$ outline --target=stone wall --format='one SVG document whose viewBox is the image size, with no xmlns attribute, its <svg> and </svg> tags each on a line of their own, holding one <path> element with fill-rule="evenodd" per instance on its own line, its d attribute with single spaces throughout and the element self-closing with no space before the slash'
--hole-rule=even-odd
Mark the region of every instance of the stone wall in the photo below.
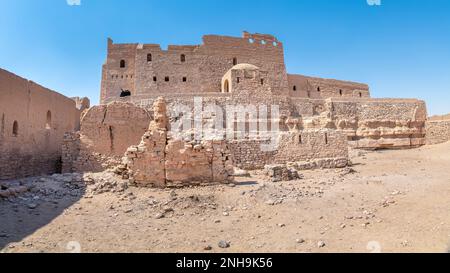
<svg viewBox="0 0 450 273">
<path fill-rule="evenodd" d="M 203 36 L 203 44 L 192 46 L 169 46 L 167 50 L 162 50 L 159 45 L 151 44 L 115 44 L 109 39 L 108 44 L 108 54 L 106 63 L 103 68 L 101 103 L 106 103 L 119 97 L 122 89 L 129 89 L 133 95 L 148 95 L 178 93 L 187 93 L 191 94 L 209 92 L 220 93 L 222 76 L 233 66 L 239 63 L 251 63 L 269 72 L 268 76 L 273 84 L 274 93 L 286 92 L 287 88 L 287 76 L 284 61 L 283 45 L 273 36 L 244 33 L 242 38 L 212 35 Z M 121 67 L 121 61 L 125 62 L 125 67 Z"/>
<path fill-rule="evenodd" d="M 124 178 L 131 178 L 138 186 L 165 187 L 195 185 L 201 185 L 215 183 L 228 183 L 232 181 L 233 168 L 231 156 L 225 141 L 211 141 L 189 142 L 178 140 L 170 139 L 167 132 L 169 125 L 166 113 L 166 102 L 162 99 L 158 99 L 154 105 L 154 113 L 155 117 L 148 129 L 143 136 L 139 145 L 130 147 L 127 151 L 123 161 L 123 165 L 117 168 Z"/>
<path fill-rule="evenodd" d="M 348 162 L 348 145 L 346 135 L 335 130 L 321 129 L 307 129 L 307 130 L 284 132 L 280 133 L 278 140 L 278 144 L 274 150 L 268 150 L 264 148 L 270 142 L 259 140 L 238 140 L 230 142 L 231 153 L 233 156 L 233 160 L 236 167 L 248 170 L 262 169 L 265 165 L 272 164 L 285 164 L 291 162 L 301 164 L 308 162 L 312 163 L 310 168 L 321 167 L 327 167 L 331 168 L 338 167 L 345 167 Z M 329 164 L 318 164 L 318 162 L 327 162 L 325 161 L 334 162 Z"/>
<path fill-rule="evenodd" d="M 0 69 L 0 179 L 9 179 L 37 175 L 54 173 L 61 170 L 61 148 L 64 134 L 77 129 L 81 112 L 76 107 L 75 101 L 60 94 L 4 70 Z"/>
<path fill-rule="evenodd" d="M 449 116 L 441 118 L 435 117 L 432 119 L 427 121 L 426 124 L 426 143 L 429 145 L 438 144 L 450 141 L 450 120 Z"/>
<path fill-rule="evenodd" d="M 80 132 L 65 135 L 63 150 L 63 172 L 102 171 L 118 164 L 129 146 L 134 145 L 139 142 L 142 136 L 147 129 L 151 119 L 150 113 L 142 108 L 130 103 L 121 103 L 117 102 L 106 105 L 94 106 L 87 111 L 82 118 Z"/>
<path fill-rule="evenodd" d="M 329 117 L 333 122 L 337 129 L 347 133 L 351 146 L 358 148 L 376 149 L 381 148 L 401 148 L 416 147 L 425 144 L 425 122 L 427 118 L 427 112 L 425 102 L 419 100 L 409 99 L 387 99 L 343 100 L 331 99 L 326 102 L 325 107 L 329 113 Z"/>
<path fill-rule="evenodd" d="M 105 104 L 119 99 L 123 90 L 129 90 L 132 97 L 149 98 L 161 95 L 185 94 L 220 93 L 222 85 L 221 79 L 227 71 L 237 64 L 249 63 L 258 67 L 267 73 L 264 79 L 270 87 L 274 95 L 309 98 L 350 97 L 370 97 L 368 85 L 358 83 L 309 77 L 298 75 L 288 75 L 285 67 L 283 44 L 272 35 L 260 34 L 251 34 L 245 31 L 241 37 L 233 37 L 213 35 L 204 35 L 202 45 L 183 46 L 169 45 L 167 50 L 163 50 L 158 44 L 114 44 L 112 40 L 108 38 L 108 45 L 107 60 L 103 67 L 101 94 L 101 103 Z"/>
<path fill-rule="evenodd" d="M 365 84 L 338 80 L 309 77 L 301 75 L 288 74 L 289 90 L 290 97 L 299 97 L 315 99 L 323 99 L 335 97 L 340 98 L 370 98 L 369 86 Z"/>
</svg>

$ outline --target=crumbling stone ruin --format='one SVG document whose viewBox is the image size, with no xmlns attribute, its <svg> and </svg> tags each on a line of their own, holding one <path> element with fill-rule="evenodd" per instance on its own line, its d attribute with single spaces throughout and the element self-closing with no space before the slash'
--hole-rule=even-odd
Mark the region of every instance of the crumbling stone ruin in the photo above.
<svg viewBox="0 0 450 273">
<path fill-rule="evenodd" d="M 103 67 L 100 105 L 91 107 L 87 98 L 67 98 L 0 69 L 0 152 L 0 180 L 55 172 L 72 173 L 99 172 L 110 170 L 138 186 L 153 187 L 171 187 L 233 182 L 234 170 L 264 170 L 273 181 L 298 179 L 302 170 L 320 168 L 343 168 L 349 165 L 348 147 L 359 149 L 410 148 L 449 141 L 450 119 L 428 119 L 425 102 L 414 99 L 372 99 L 367 84 L 311 77 L 287 73 L 284 58 L 283 44 L 271 35 L 244 33 L 241 38 L 212 35 L 203 36 L 203 44 L 192 46 L 169 46 L 167 50 L 153 44 L 115 44 L 109 38 L 107 59 Z"/>
<path fill-rule="evenodd" d="M 169 46 L 167 50 L 162 50 L 158 44 L 115 44 L 109 38 L 107 59 L 103 69 L 101 93 L 101 103 L 105 104 L 115 101 L 125 101 L 148 107 L 159 96 L 164 96 L 169 105 L 182 104 L 193 107 L 195 96 L 203 97 L 203 104 L 213 103 L 222 107 L 228 104 L 255 104 L 260 103 L 279 105 L 282 116 L 301 120 L 300 128 L 319 129 L 327 128 L 344 132 L 347 136 L 349 143 L 352 147 L 369 149 L 418 147 L 425 144 L 425 122 L 427 118 L 426 106 L 423 101 L 411 99 L 374 99 L 370 97 L 369 87 L 365 84 L 297 75 L 287 73 L 284 58 L 283 44 L 271 35 L 244 33 L 242 38 L 212 35 L 203 36 L 203 44 L 192 46 Z M 125 97 L 121 91 L 129 90 Z"/>
<path fill-rule="evenodd" d="M 230 153 L 225 141 L 209 141 L 203 140 L 199 142 L 188 142 L 181 140 L 172 139 L 168 136 L 169 124 L 167 115 L 166 104 L 163 98 L 159 98 L 154 105 L 154 120 L 151 122 L 148 131 L 143 135 L 141 143 L 137 146 L 131 146 L 127 151 L 123 160 L 123 165 L 118 167 L 119 171 L 127 178 L 131 176 L 136 184 L 143 186 L 150 186 L 160 187 L 173 186 L 196 185 L 215 183 L 227 183 L 233 181 L 233 166 Z"/>
<path fill-rule="evenodd" d="M 450 141 L 450 114 L 442 116 L 434 116 L 430 118 L 429 119 L 426 123 L 426 143 L 430 145 L 434 144 L 438 144 Z"/>
</svg>

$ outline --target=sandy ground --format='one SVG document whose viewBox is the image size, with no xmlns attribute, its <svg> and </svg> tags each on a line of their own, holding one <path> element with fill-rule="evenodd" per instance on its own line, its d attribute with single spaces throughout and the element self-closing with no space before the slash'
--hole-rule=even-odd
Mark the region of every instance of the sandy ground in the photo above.
<svg viewBox="0 0 450 273">
<path fill-rule="evenodd" d="M 255 174 L 246 178 L 239 178 L 236 186 L 212 186 L 169 190 L 129 188 L 123 192 L 96 194 L 81 185 L 47 179 L 39 179 L 38 186 L 31 192 L 18 197 L 0 200 L 0 249 L 4 252 L 448 252 L 450 237 L 450 143 L 440 145 L 426 146 L 418 149 L 368 152 L 351 151 L 353 164 L 352 169 L 304 171 L 302 180 L 276 183 L 264 181 L 265 177 Z M 220 240 L 229 243 L 228 249 L 218 247 Z"/>
</svg>

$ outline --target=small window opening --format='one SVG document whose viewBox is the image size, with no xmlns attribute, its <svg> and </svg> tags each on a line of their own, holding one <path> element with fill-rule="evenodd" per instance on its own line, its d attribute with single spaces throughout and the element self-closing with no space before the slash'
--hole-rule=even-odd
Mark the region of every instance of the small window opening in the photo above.
<svg viewBox="0 0 450 273">
<path fill-rule="evenodd" d="M 147 54 L 147 62 L 152 62 L 152 54 L 148 53 L 150 54 Z"/>
<path fill-rule="evenodd" d="M 181 62 L 185 62 L 186 61 L 186 57 L 185 54 L 181 54 L 180 58 Z"/>
<path fill-rule="evenodd" d="M 51 110 L 47 111 L 46 118 L 46 124 L 45 128 L 47 129 L 51 129 L 51 119 L 52 121 L 51 111 L 49 111 Z"/>
<path fill-rule="evenodd" d="M 299 135 L 299 144 L 302 144 L 302 135 Z"/>
<path fill-rule="evenodd" d="M 362 93 L 360 91 L 359 93 L 359 97 L 361 98 L 362 97 Z"/>
<path fill-rule="evenodd" d="M 319 87 L 317 87 L 317 91 L 320 92 L 321 90 L 321 88 Z"/>
<path fill-rule="evenodd" d="M 153 78 L 154 83 L 155 82 L 157 81 L 157 77 L 155 75 Z"/>
<path fill-rule="evenodd" d="M 297 88 L 294 84 L 293 89 L 293 91 L 297 91 Z"/>
<path fill-rule="evenodd" d="M 311 95 L 310 91 L 307 91 L 307 95 L 309 99 L 311 96 Z"/>
<path fill-rule="evenodd" d="M 240 83 L 240 77 L 237 77 L 236 81 L 237 79 L 237 83 Z"/>
<path fill-rule="evenodd" d="M 187 77 L 183 77 L 182 80 L 183 82 L 187 82 Z"/>
<path fill-rule="evenodd" d="M 126 61 L 125 60 L 121 60 L 120 63 L 120 68 L 125 68 L 126 66 Z"/>
<path fill-rule="evenodd" d="M 248 42 L 253 44 L 254 43 L 254 39 L 250 38 L 249 40 L 250 41 Z"/>
<path fill-rule="evenodd" d="M 343 92 L 341 88 L 339 91 L 340 96 L 344 95 L 343 94 Z"/>
<path fill-rule="evenodd" d="M 264 85 L 264 79 L 261 79 L 261 85 Z"/>
<path fill-rule="evenodd" d="M 233 65 L 237 65 L 237 58 L 233 58 Z"/>
<path fill-rule="evenodd" d="M 165 82 L 169 82 L 170 79 L 167 75 L 165 78 Z"/>
<path fill-rule="evenodd" d="M 325 140 L 325 144 L 328 144 L 328 135 L 326 132 L 324 136 Z"/>
<path fill-rule="evenodd" d="M 18 136 L 19 126 L 18 127 L 18 123 L 19 122 L 15 121 L 13 123 L 13 136 L 16 137 Z"/>
<path fill-rule="evenodd" d="M 224 85 L 224 92 L 229 93 L 229 81 L 227 80 L 225 80 Z"/>
</svg>

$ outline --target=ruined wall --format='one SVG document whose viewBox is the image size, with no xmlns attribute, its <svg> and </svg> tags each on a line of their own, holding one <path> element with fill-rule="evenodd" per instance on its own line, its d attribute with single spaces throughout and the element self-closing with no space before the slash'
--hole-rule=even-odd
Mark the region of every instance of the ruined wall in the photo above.
<svg viewBox="0 0 450 273">
<path fill-rule="evenodd" d="M 305 162 L 310 163 L 310 168 L 322 167 L 326 168 L 345 167 L 348 162 L 348 145 L 346 135 L 340 132 L 334 130 L 320 129 L 314 129 L 310 130 L 305 130 L 285 132 L 280 133 L 278 140 L 278 144 L 275 150 L 264 150 L 261 145 L 267 145 L 269 141 L 251 140 L 238 140 L 230 142 L 231 151 L 235 165 L 240 168 L 249 170 L 260 169 L 269 164 L 285 164 L 290 162 L 305 165 Z"/>
<path fill-rule="evenodd" d="M 426 123 L 426 144 L 430 145 L 443 143 L 446 142 L 450 141 L 450 116 L 448 115 L 446 116 L 442 116 L 440 117 L 436 116 L 429 119 Z"/>
<path fill-rule="evenodd" d="M 338 80 L 309 77 L 301 75 L 288 74 L 289 90 L 289 95 L 292 97 L 299 97 L 315 99 L 323 99 L 335 97 L 354 98 L 370 98 L 369 86 L 365 84 Z"/>
<path fill-rule="evenodd" d="M 4 70 L 0 70 L 0 179 L 9 179 L 35 175 L 56 173 L 61 167 L 61 149 L 64 133 L 75 130 L 78 125 L 80 112 L 76 107 L 75 101 L 60 94 Z"/>
<path fill-rule="evenodd" d="M 425 122 L 427 118 L 427 112 L 425 102 L 419 100 L 409 99 L 380 99 L 358 100 L 338 100 L 332 99 L 325 104 L 337 128 L 347 133 L 351 145 L 357 148 L 397 148 L 416 147 L 425 144 Z"/>
<path fill-rule="evenodd" d="M 127 151 L 123 161 L 123 165 L 118 167 L 124 178 L 132 178 L 137 185 L 144 186 L 162 187 L 194 185 L 217 183 L 228 183 L 232 181 L 233 168 L 231 156 L 225 141 L 210 141 L 190 142 L 172 139 L 168 137 L 169 124 L 167 115 L 166 102 L 161 98 L 155 102 L 153 109 L 154 118 L 149 127 L 148 131 L 145 132 L 139 145 L 130 147 Z"/>
<path fill-rule="evenodd" d="M 139 143 L 142 136 L 147 129 L 152 117 L 146 110 L 131 103 L 122 103 L 116 102 L 106 105 L 94 106 L 87 111 L 82 118 L 81 123 L 81 128 L 79 133 L 66 135 L 63 148 L 63 171 L 68 172 L 75 171 L 79 172 L 88 171 L 102 171 L 120 162 L 121 158 L 129 146 Z"/>
<path fill-rule="evenodd" d="M 120 95 L 121 89 L 129 89 L 134 97 L 134 95 L 151 97 L 171 93 L 219 93 L 221 89 L 221 80 L 223 76 L 230 68 L 239 63 L 252 63 L 268 73 L 274 93 L 279 94 L 287 91 L 287 76 L 284 61 L 283 45 L 274 37 L 270 35 L 250 34 L 245 32 L 241 38 L 212 35 L 203 36 L 203 44 L 194 46 L 169 46 L 167 50 L 162 50 L 159 45 L 149 44 L 114 44 L 108 39 L 108 53 L 107 60 L 103 68 L 101 103 L 105 103 L 117 99 Z M 120 67 L 121 61 L 125 61 L 125 67 Z"/>
</svg>

